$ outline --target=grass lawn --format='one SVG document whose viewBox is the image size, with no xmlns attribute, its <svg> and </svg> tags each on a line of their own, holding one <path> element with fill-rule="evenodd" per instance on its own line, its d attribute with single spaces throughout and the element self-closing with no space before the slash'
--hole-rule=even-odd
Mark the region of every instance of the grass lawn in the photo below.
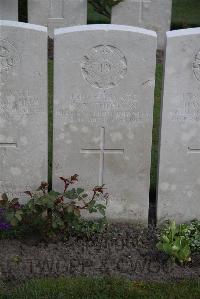
<svg viewBox="0 0 200 299">
<path fill-rule="evenodd" d="M 48 279 L 34 280 L 29 282 L 17 289 L 10 292 L 7 291 L 0 293 L 0 299 L 73 299 L 145 299 L 149 298 L 154 299 L 195 299 L 200 298 L 200 282 L 189 281 L 180 283 L 162 284 L 158 284 L 154 283 L 150 284 L 137 282 L 133 282 L 122 279 L 106 278 L 97 278 L 93 279 L 87 278 L 60 278 L 58 279 Z"/>
</svg>

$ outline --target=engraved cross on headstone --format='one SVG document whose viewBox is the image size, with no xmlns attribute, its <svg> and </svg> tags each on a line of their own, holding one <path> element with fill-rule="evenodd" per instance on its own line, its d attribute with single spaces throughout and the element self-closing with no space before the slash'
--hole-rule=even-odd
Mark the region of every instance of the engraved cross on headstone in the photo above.
<svg viewBox="0 0 200 299">
<path fill-rule="evenodd" d="M 3 149 L 6 150 L 8 148 L 17 148 L 17 143 L 0 143 L 0 153 L 2 148 Z M 5 180 L 3 179 L 4 175 L 3 167 L 3 157 L 1 157 L 2 159 L 0 159 L 0 187 L 3 182 Z"/>
<path fill-rule="evenodd" d="M 200 153 L 200 147 L 199 147 L 191 146 L 193 147 L 188 147 L 188 153 L 194 154 L 195 153 Z"/>
<path fill-rule="evenodd" d="M 49 18 L 58 19 L 63 19 L 64 17 L 63 12 L 64 8 L 64 4 L 63 0 L 48 0 L 50 1 L 49 14 Z"/>
<path fill-rule="evenodd" d="M 124 149 L 109 149 L 105 148 L 105 128 L 103 127 L 101 128 L 100 143 L 100 148 L 98 149 L 81 149 L 81 153 L 86 154 L 100 154 L 99 171 L 99 186 L 102 186 L 104 183 L 104 158 L 106 154 L 124 154 Z"/>
<path fill-rule="evenodd" d="M 144 4 L 149 3 L 153 2 L 151 1 L 153 0 L 131 0 L 134 2 L 139 3 L 139 23 L 142 23 L 143 17 L 143 12 Z"/>
</svg>

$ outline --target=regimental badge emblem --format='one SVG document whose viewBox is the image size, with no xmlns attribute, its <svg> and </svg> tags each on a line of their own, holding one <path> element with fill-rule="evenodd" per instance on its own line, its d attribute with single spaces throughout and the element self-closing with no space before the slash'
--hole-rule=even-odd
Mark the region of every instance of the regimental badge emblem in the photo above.
<svg viewBox="0 0 200 299">
<path fill-rule="evenodd" d="M 193 64 L 193 72 L 197 80 L 200 81 L 200 50 L 195 56 L 195 58 Z"/>
<path fill-rule="evenodd" d="M 1 40 L 0 38 L 0 73 L 4 71 L 8 71 L 17 65 L 17 64 L 19 60 L 19 56 L 17 50 L 11 43 L 6 40 Z"/>
<path fill-rule="evenodd" d="M 85 55 L 81 64 L 81 68 L 84 79 L 94 87 L 101 89 L 107 89 L 112 88 L 118 85 L 122 79 L 126 76 L 127 72 L 127 60 L 123 53 L 117 48 L 113 46 L 109 45 L 98 45 L 90 50 L 87 55 Z"/>
</svg>

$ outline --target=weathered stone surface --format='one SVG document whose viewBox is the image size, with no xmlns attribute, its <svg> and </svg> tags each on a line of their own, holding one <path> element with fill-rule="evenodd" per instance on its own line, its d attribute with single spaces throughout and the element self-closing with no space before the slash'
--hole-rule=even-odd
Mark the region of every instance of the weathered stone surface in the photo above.
<svg viewBox="0 0 200 299">
<path fill-rule="evenodd" d="M 41 181 L 47 180 L 47 80 L 47 31 L 45 27 L 9 21 L 0 21 L 0 192 L 19 193 L 27 189 L 36 190 Z"/>
<path fill-rule="evenodd" d="M 39 24 L 48 27 L 48 33 L 51 38 L 53 38 L 53 33 L 55 28 L 77 25 L 87 24 L 87 0 L 28 0 L 28 17 L 29 23 Z"/>
<path fill-rule="evenodd" d="M 112 14 L 112 24 L 121 24 L 141 27 L 144 28 L 156 31 L 158 35 L 158 49 L 164 49 L 165 45 L 165 41 L 166 33 L 170 28 L 171 22 L 171 18 L 172 0 L 124 0 L 124 1 L 113 7 Z"/>
<path fill-rule="evenodd" d="M 112 220 L 135 221 L 147 223 L 149 202 L 149 187 L 153 109 L 156 51 L 156 33 L 138 28 L 114 25 L 92 25 L 88 26 L 79 26 L 55 30 L 55 85 L 54 104 L 54 154 L 53 185 L 54 189 L 61 189 L 62 184 L 57 177 L 63 176 L 67 177 L 75 173 L 80 175 L 80 185 L 90 187 L 105 183 L 110 196 L 107 212 L 108 218 Z"/>
<path fill-rule="evenodd" d="M 165 67 L 165 74 L 163 104 L 162 119 L 160 161 L 158 199 L 158 219 L 160 222 L 169 218 L 177 220 L 179 222 L 190 220 L 194 218 L 200 218 L 200 121 L 200 28 L 193 29 L 174 31 L 167 33 L 167 49 Z"/>
<path fill-rule="evenodd" d="M 0 0 L 0 20 L 9 20 L 18 21 L 18 0 Z"/>
</svg>

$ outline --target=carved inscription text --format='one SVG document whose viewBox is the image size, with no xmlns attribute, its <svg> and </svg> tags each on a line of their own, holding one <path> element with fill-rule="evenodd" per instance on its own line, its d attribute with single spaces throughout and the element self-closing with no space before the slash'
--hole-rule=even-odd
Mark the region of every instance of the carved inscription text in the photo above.
<svg viewBox="0 0 200 299">
<path fill-rule="evenodd" d="M 70 99 L 71 100 L 66 99 L 66 106 L 57 106 L 55 110 L 56 117 L 61 118 L 66 118 L 70 122 L 85 123 L 89 123 L 97 126 L 101 126 L 105 124 L 112 123 L 128 123 L 135 123 L 148 121 L 150 118 L 149 112 L 145 110 L 137 99 L 137 96 L 133 94 L 128 94 L 120 97 L 119 95 L 110 92 L 104 93 L 100 92 L 95 95 L 96 96 L 87 94 L 83 95 L 77 94 L 73 94 Z"/>
<path fill-rule="evenodd" d="M 195 77 L 199 82 L 200 80 L 200 51 L 196 54 L 195 59 L 193 63 L 193 70 Z"/>
<path fill-rule="evenodd" d="M 181 102 L 180 103 L 179 107 L 178 107 L 173 111 L 175 112 L 171 112 L 170 115 L 171 120 L 176 121 L 200 121 L 200 94 L 186 93 L 185 93 Z"/>
<path fill-rule="evenodd" d="M 13 68 L 17 64 L 19 60 L 19 56 L 17 50 L 11 43 L 6 40 L 1 40 L 0 38 L 0 73 L 4 72 L 2 71 L 7 71 Z"/>
</svg>

